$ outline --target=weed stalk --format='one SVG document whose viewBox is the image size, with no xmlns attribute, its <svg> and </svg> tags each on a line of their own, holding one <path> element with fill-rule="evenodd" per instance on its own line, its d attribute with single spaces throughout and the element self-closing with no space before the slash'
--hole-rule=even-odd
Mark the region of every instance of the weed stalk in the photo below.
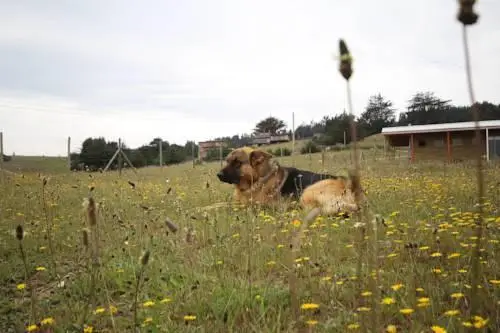
<svg viewBox="0 0 500 333">
<path fill-rule="evenodd" d="M 144 271 L 149 261 L 150 256 L 150 252 L 148 249 L 143 255 L 141 258 L 141 266 L 139 271 L 137 274 L 135 289 L 134 295 L 133 312 L 133 320 L 134 330 L 136 330 L 138 326 L 137 317 L 138 296 Z"/>
<path fill-rule="evenodd" d="M 16 237 L 19 242 L 19 248 L 24 267 L 25 272 L 25 283 L 26 287 L 30 289 L 31 307 L 31 314 L 29 322 L 32 323 L 36 321 L 36 300 L 34 287 L 30 284 L 29 277 L 29 270 L 26 256 L 23 245 L 24 231 L 22 226 L 18 225 L 16 228 Z"/>
<path fill-rule="evenodd" d="M 484 196 L 484 181 L 482 161 L 482 154 L 483 150 L 480 127 L 479 128 L 480 114 L 479 106 L 476 102 L 472 81 L 472 74 L 470 58 L 470 51 L 467 32 L 467 26 L 475 24 L 479 18 L 478 14 L 474 11 L 475 0 L 459 0 L 459 11 L 457 17 L 458 21 L 462 23 L 462 33 L 465 63 L 465 68 L 468 92 L 471 105 L 471 110 L 475 127 L 475 139 L 477 147 L 476 153 L 477 185 L 478 197 L 477 206 L 478 212 L 475 225 L 475 245 L 472 256 L 471 289 L 471 315 L 475 315 L 479 314 L 478 309 L 481 303 L 478 293 L 478 287 L 480 272 L 481 243 L 483 235 L 484 218 L 483 214 Z"/>
<path fill-rule="evenodd" d="M 49 249 L 51 259 L 52 269 L 53 274 L 57 277 L 57 269 L 55 257 L 55 252 L 53 244 L 53 237 L 52 233 L 53 225 L 53 221 L 49 215 L 46 198 L 46 191 L 47 179 L 43 177 L 42 184 L 42 201 L 44 214 L 46 225 L 46 230 Z"/>
</svg>

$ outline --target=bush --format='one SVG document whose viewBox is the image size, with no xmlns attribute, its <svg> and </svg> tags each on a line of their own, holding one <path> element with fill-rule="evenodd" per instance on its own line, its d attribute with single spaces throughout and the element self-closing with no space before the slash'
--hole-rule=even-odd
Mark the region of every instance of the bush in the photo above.
<svg viewBox="0 0 500 333">
<path fill-rule="evenodd" d="M 317 153 L 321 151 L 320 147 L 315 143 L 313 141 L 309 141 L 301 148 L 300 153 L 303 154 L 313 153 Z"/>
<path fill-rule="evenodd" d="M 292 152 L 291 149 L 285 147 L 283 148 L 276 148 L 273 154 L 273 155 L 278 156 L 290 156 Z"/>
</svg>

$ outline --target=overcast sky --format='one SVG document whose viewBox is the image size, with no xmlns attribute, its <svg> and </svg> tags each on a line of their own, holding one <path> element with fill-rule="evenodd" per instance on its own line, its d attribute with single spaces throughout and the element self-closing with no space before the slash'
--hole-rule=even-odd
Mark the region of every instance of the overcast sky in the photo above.
<svg viewBox="0 0 500 333">
<path fill-rule="evenodd" d="M 104 136 L 110 140 L 123 139 L 128 146 L 136 147 L 156 137 L 181 144 L 190 139 L 198 141 L 216 137 L 250 132 L 258 120 L 271 115 L 284 119 L 291 127 L 291 115 L 294 111 L 297 125 L 341 112 L 345 106 L 345 84 L 337 70 L 338 38 L 345 38 L 354 56 L 354 73 L 352 80 L 354 110 L 357 115 L 362 112 L 370 95 L 380 92 L 402 111 L 413 92 L 429 90 L 457 104 L 467 104 L 460 25 L 456 20 L 457 0 L 381 1 L 353 0 L 159 0 L 137 1 L 126 0 L 44 1 L 11 0 L 0 2 L 0 131 L 4 131 L 4 148 L 7 154 L 46 155 L 65 155 L 67 136 L 72 136 L 72 150 L 77 150 L 86 137 Z M 480 0 L 476 7 L 481 16 L 478 24 L 470 31 L 473 66 L 477 99 L 498 103 L 500 90 L 500 0 Z"/>
</svg>

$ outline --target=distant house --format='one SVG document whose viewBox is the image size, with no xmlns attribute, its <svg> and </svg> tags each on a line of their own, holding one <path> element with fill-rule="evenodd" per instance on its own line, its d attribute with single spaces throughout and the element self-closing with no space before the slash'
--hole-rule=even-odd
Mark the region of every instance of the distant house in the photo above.
<svg viewBox="0 0 500 333">
<path fill-rule="evenodd" d="M 273 135 L 269 133 L 258 133 L 260 134 L 255 134 L 254 138 L 252 140 L 252 145 L 256 145 L 258 146 L 284 142 L 289 142 L 290 138 L 288 134 L 279 134 Z"/>
<path fill-rule="evenodd" d="M 226 146 L 226 143 L 222 141 L 203 141 L 205 142 L 200 142 L 198 143 L 199 149 L 199 154 L 198 158 L 201 160 L 205 159 L 207 157 L 207 153 L 210 149 L 224 147 Z"/>
<path fill-rule="evenodd" d="M 457 122 L 455 123 L 446 123 L 423 125 L 414 125 L 382 128 L 382 133 L 385 137 L 386 143 L 386 147 L 408 147 L 410 161 L 423 160 L 444 160 L 448 161 L 459 160 L 471 160 L 475 158 L 476 154 L 476 146 L 474 142 L 475 132 L 475 122 Z M 481 147 L 482 153 L 487 160 L 500 159 L 500 120 L 479 121 L 481 137 Z"/>
</svg>

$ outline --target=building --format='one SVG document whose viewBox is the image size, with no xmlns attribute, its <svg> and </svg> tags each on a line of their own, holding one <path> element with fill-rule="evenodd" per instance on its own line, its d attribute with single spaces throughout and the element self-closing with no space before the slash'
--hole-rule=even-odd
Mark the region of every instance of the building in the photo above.
<svg viewBox="0 0 500 333">
<path fill-rule="evenodd" d="M 288 134 L 282 134 L 272 135 L 269 133 L 258 133 L 260 134 L 255 134 L 254 138 L 252 140 L 252 144 L 258 146 L 284 142 L 289 142 L 290 138 Z"/>
<path fill-rule="evenodd" d="M 423 125 L 414 125 L 382 128 L 382 133 L 385 137 L 386 148 L 390 147 L 394 148 L 399 147 L 403 147 L 408 148 L 408 153 L 410 161 L 425 160 L 444 160 L 449 162 L 471 160 L 475 158 L 476 154 L 476 146 L 474 142 L 475 132 L 475 122 L 457 122 L 455 123 L 447 123 Z M 479 124 L 481 135 L 481 144 L 482 154 L 486 160 L 491 160 L 500 159 L 500 120 L 491 120 L 487 121 L 480 121 Z"/>
<path fill-rule="evenodd" d="M 199 160 L 202 160 L 206 158 L 207 154 L 207 153 L 210 149 L 224 147 L 226 146 L 226 143 L 222 141 L 203 141 L 205 142 L 200 142 L 198 143 L 199 149 L 199 157 L 198 155 Z"/>
</svg>

